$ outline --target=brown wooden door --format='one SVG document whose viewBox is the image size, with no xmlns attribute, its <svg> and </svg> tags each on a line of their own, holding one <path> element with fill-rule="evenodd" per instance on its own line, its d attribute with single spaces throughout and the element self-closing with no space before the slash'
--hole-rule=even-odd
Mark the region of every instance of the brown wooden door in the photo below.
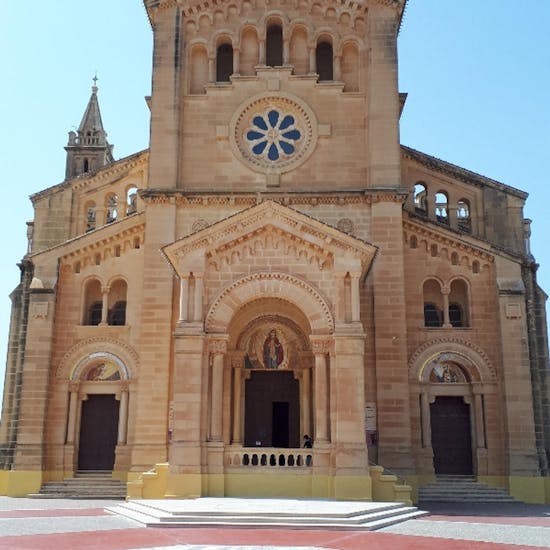
<svg viewBox="0 0 550 550">
<path fill-rule="evenodd" d="M 78 464 L 78 470 L 113 470 L 115 455 L 115 449 L 117 441 L 118 431 L 119 403 L 113 395 L 89 395 L 88 399 L 82 402 Z"/>
<path fill-rule="evenodd" d="M 465 403 L 462 397 L 450 396 L 438 396 L 434 403 L 430 405 L 432 440 L 432 446 L 434 454 L 434 468 L 436 474 L 459 475 L 469 475 L 473 474 L 471 439 L 470 406 Z"/>
</svg>

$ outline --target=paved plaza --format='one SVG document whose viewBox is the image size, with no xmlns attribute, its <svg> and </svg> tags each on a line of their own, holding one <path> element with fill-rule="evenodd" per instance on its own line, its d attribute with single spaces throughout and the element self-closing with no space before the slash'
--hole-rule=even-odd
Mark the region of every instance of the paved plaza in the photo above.
<svg viewBox="0 0 550 550">
<path fill-rule="evenodd" d="M 430 515 L 374 531 L 326 529 L 260 528 L 227 527 L 223 528 L 188 527 L 184 528 L 146 528 L 135 522 L 112 514 L 105 510 L 114 501 L 96 500 L 41 500 L 0 497 L 0 549 L 21 550 L 73 549 L 114 550 L 144 549 L 153 550 L 315 550 L 322 549 L 345 550 L 412 550 L 429 549 L 462 550 L 466 549 L 497 550 L 529 548 L 550 548 L 550 506 L 515 504 L 500 505 L 442 504 L 424 505 L 423 509 L 430 511 Z"/>
</svg>

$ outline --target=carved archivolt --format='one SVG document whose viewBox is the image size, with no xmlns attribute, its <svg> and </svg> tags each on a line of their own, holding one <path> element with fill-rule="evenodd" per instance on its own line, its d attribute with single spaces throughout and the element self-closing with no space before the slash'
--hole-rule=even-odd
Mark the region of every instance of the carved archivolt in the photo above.
<svg viewBox="0 0 550 550">
<path fill-rule="evenodd" d="M 130 379 L 135 378 L 135 374 L 139 367 L 139 357 L 133 347 L 122 341 L 113 339 L 99 338 L 88 338 L 76 344 L 68 351 L 60 362 L 55 374 L 56 378 L 61 379 L 77 380 L 89 364 L 104 359 L 115 363 L 120 369 L 122 379 Z"/>
<path fill-rule="evenodd" d="M 457 338 L 436 338 L 425 343 L 414 352 L 409 361 L 409 379 L 413 382 L 424 382 L 425 369 L 430 367 L 437 360 L 456 362 L 469 372 L 471 381 L 494 382 L 497 378 L 496 372 L 488 356 L 482 349 L 468 341 Z"/>
<path fill-rule="evenodd" d="M 230 322 L 239 309 L 246 303 L 259 298 L 266 297 L 280 298 L 294 304 L 304 312 L 311 325 L 312 333 L 323 334 L 333 333 L 334 327 L 334 321 L 328 301 L 314 288 L 308 283 L 292 275 L 284 273 L 259 272 L 242 278 L 222 290 L 213 301 L 210 306 L 206 317 L 205 328 L 207 332 L 223 333 L 227 331 Z"/>
</svg>

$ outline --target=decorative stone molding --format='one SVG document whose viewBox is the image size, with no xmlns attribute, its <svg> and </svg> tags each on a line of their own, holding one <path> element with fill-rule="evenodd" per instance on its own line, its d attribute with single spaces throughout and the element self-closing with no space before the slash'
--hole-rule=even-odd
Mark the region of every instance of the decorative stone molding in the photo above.
<svg viewBox="0 0 550 550">
<path fill-rule="evenodd" d="M 311 349 L 314 354 L 330 354 L 333 350 L 333 341 L 330 339 L 321 339 L 311 337 Z"/>
<path fill-rule="evenodd" d="M 257 172 L 269 174 L 280 174 L 295 169 L 306 161 L 314 150 L 318 135 L 317 128 L 317 120 L 311 108 L 302 100 L 296 96 L 282 92 L 259 94 L 247 100 L 237 108 L 230 122 L 229 140 L 233 154 L 248 167 Z"/>
<path fill-rule="evenodd" d="M 204 218 L 199 218 L 192 224 L 191 231 L 193 233 L 197 232 L 206 228 L 211 224 Z"/>
<path fill-rule="evenodd" d="M 407 243 L 409 236 L 409 232 L 419 237 L 423 237 L 441 245 L 443 245 L 454 250 L 465 253 L 476 258 L 484 261 L 488 264 L 493 264 L 495 260 L 493 255 L 482 249 L 476 247 L 468 242 L 454 238 L 411 221 L 404 220 L 403 225 L 405 232 L 405 240 Z"/>
<path fill-rule="evenodd" d="M 354 225 L 352 220 L 348 218 L 342 218 L 338 221 L 337 226 L 337 228 L 341 231 L 348 234 L 352 234 L 354 230 Z"/>
<path fill-rule="evenodd" d="M 460 363 L 472 373 L 471 379 L 483 382 L 495 382 L 497 379 L 497 373 L 488 356 L 485 351 L 475 344 L 464 339 L 453 337 L 442 338 L 434 338 L 420 346 L 411 356 L 409 360 L 409 379 L 413 382 L 422 382 L 422 375 L 425 367 L 438 357 L 445 354 L 449 354 L 455 356 L 456 362 Z M 471 371 L 475 368 L 475 372 Z"/>
<path fill-rule="evenodd" d="M 214 355 L 225 354 L 227 351 L 227 338 L 216 338 L 208 340 L 207 346 L 209 353 Z"/>
<path fill-rule="evenodd" d="M 81 373 L 83 369 L 93 361 L 101 359 L 102 355 L 114 361 L 120 368 L 122 379 L 133 379 L 136 373 L 139 369 L 139 357 L 134 348 L 125 342 L 116 339 L 98 338 L 88 338 L 77 343 L 64 355 L 55 371 L 55 377 L 58 379 L 69 379 L 76 380 Z"/>
<path fill-rule="evenodd" d="M 212 302 L 208 310 L 205 323 L 206 332 L 226 332 L 229 323 L 238 309 L 246 302 L 259 297 L 281 297 L 299 307 L 309 319 L 314 333 L 332 333 L 334 329 L 334 321 L 328 301 L 314 288 L 308 283 L 290 274 L 274 272 L 260 272 L 242 278 L 222 290 Z"/>
</svg>

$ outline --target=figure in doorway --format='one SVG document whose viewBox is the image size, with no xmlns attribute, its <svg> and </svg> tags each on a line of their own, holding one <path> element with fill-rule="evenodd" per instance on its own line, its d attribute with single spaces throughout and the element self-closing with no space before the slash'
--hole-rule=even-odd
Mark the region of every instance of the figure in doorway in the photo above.
<svg viewBox="0 0 550 550">
<path fill-rule="evenodd" d="M 303 437 L 303 448 L 312 448 L 312 441 L 309 435 L 305 434 Z"/>
<path fill-rule="evenodd" d="M 277 336 L 275 329 L 272 329 L 269 333 L 264 344 L 264 363 L 266 369 L 277 369 L 282 364 L 284 357 L 283 347 Z"/>
</svg>

